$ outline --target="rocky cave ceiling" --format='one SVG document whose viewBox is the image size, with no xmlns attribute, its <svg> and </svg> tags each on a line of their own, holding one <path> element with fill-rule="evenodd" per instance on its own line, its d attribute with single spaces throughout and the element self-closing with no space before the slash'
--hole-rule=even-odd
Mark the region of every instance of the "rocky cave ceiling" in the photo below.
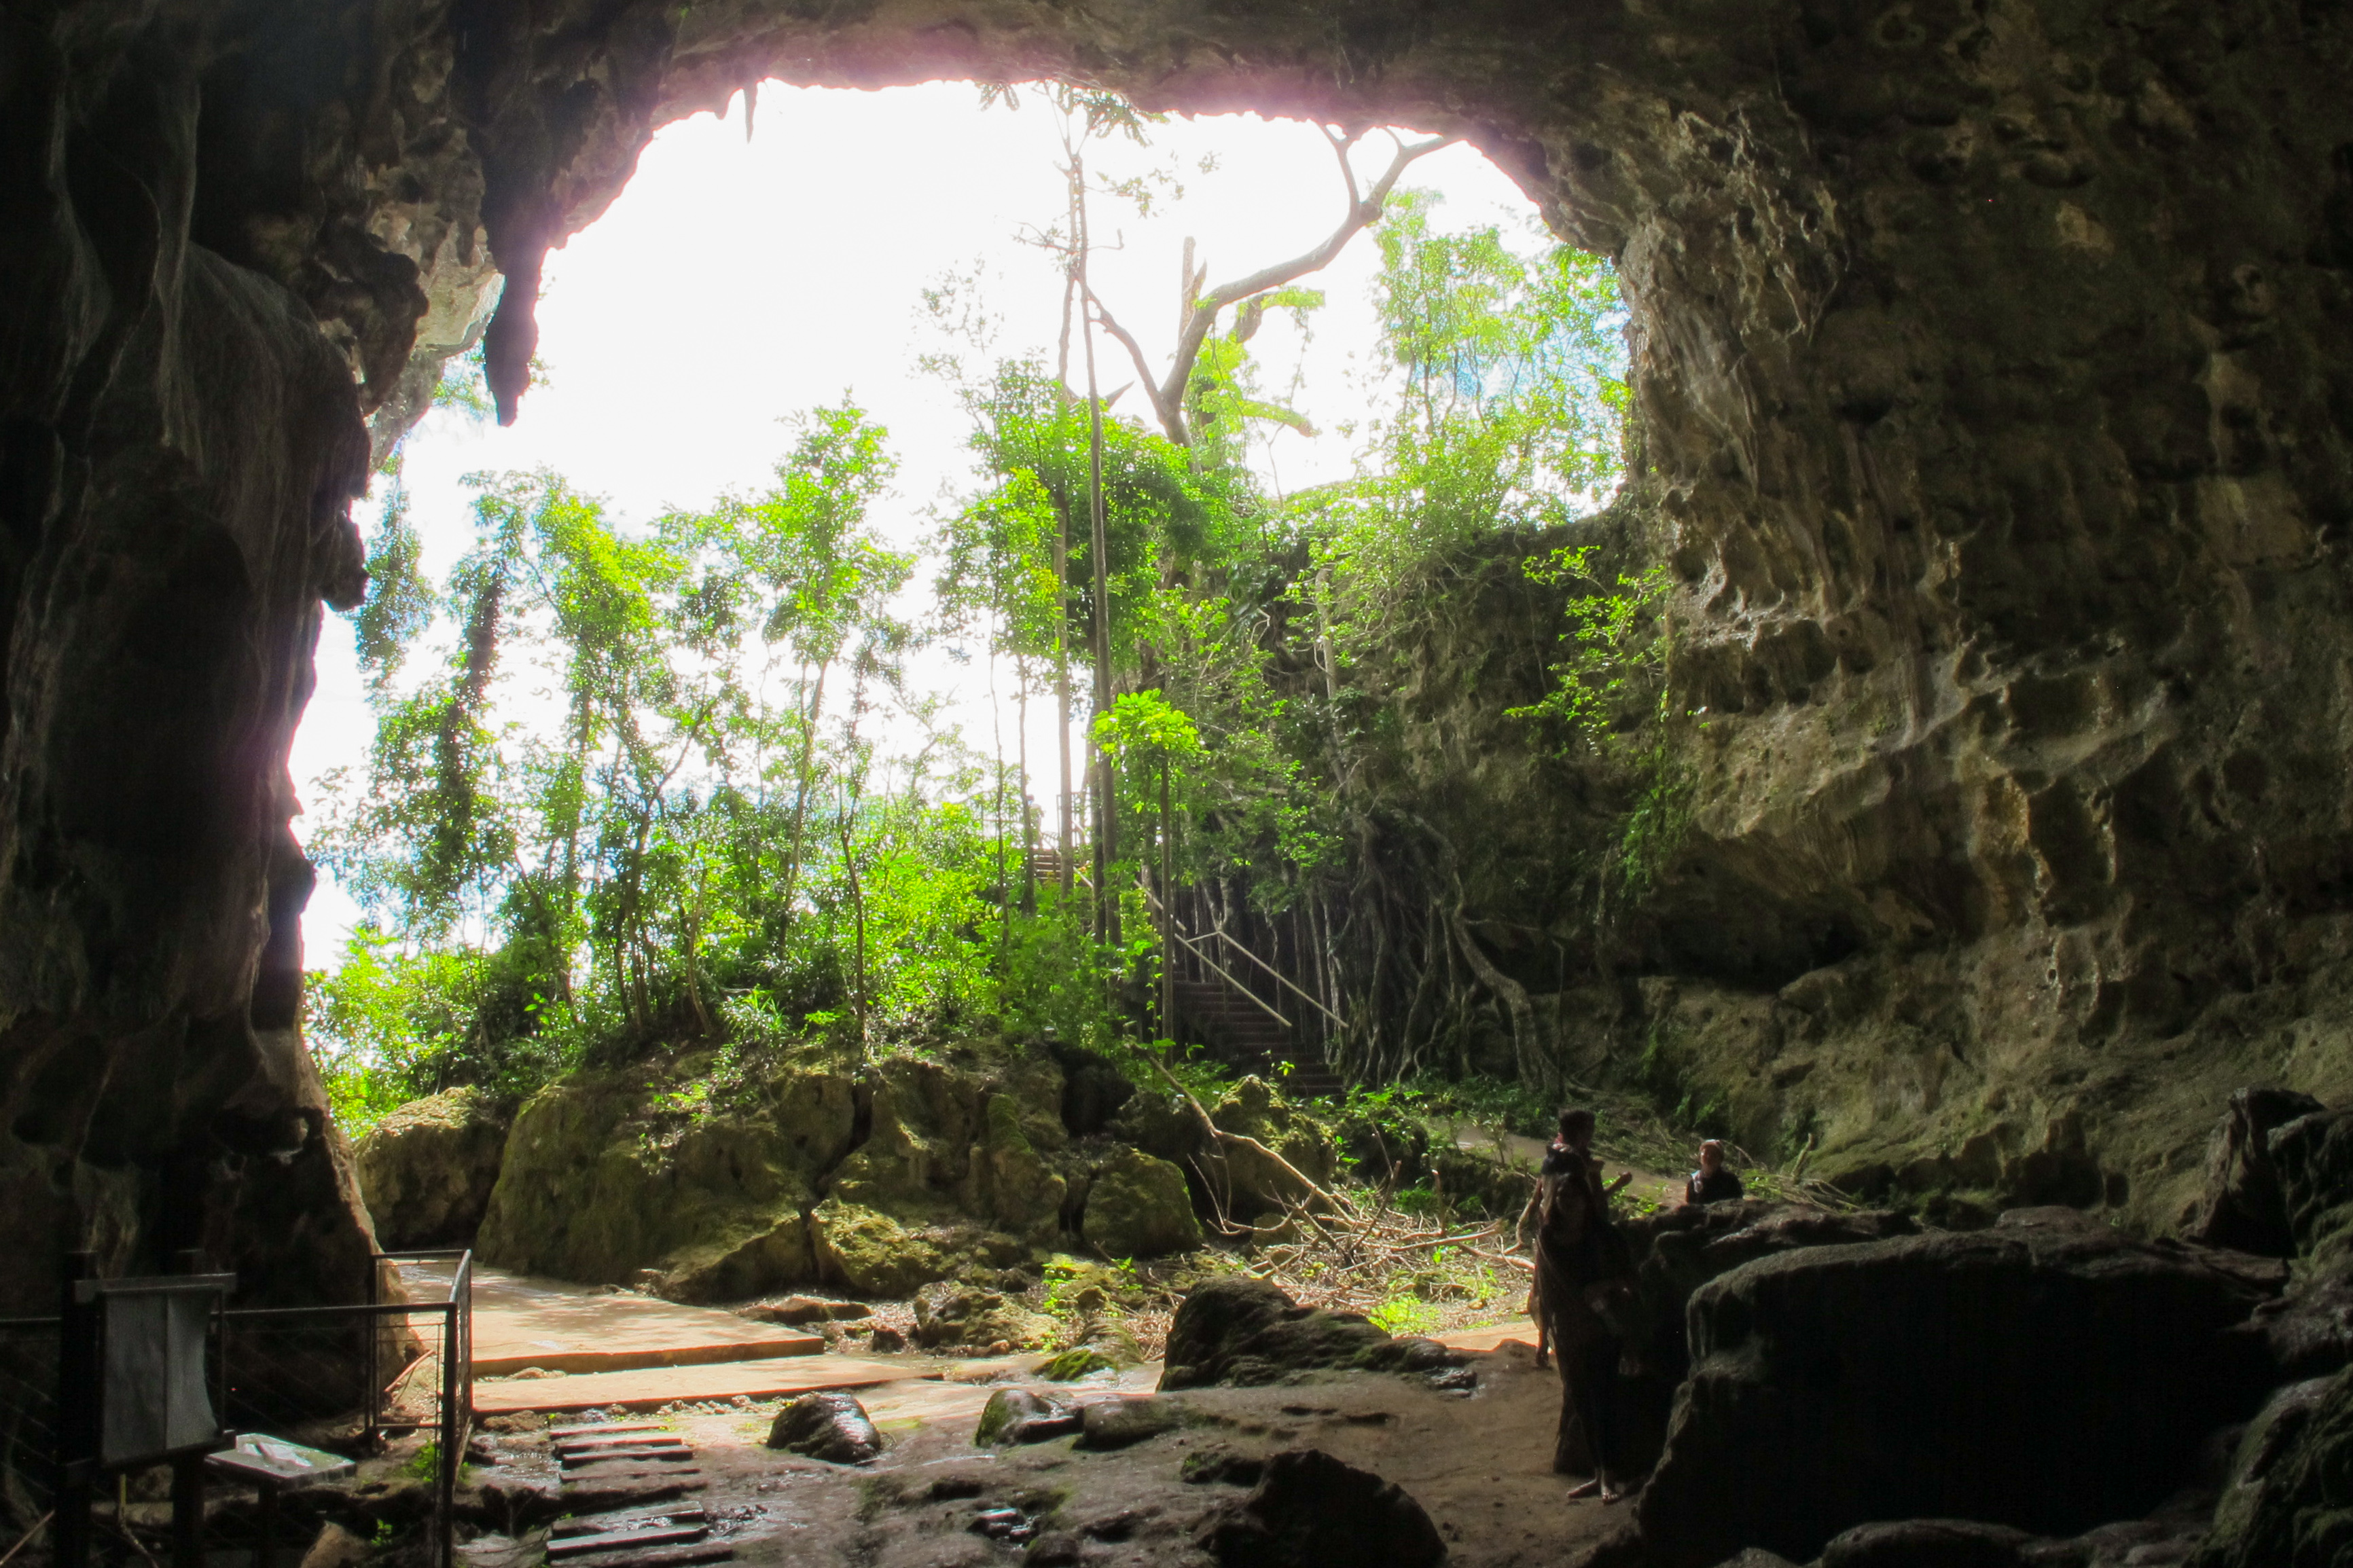
<svg viewBox="0 0 2353 1568">
<path fill-rule="evenodd" d="M 1519 180 L 1559 232 L 1617 259 L 1634 316 L 1637 531 L 1676 572 L 1681 694 L 1714 716 L 1697 756 L 1698 847 L 1638 1004 L 1695 1040 L 1741 1115 L 1763 1116 L 1807 1076 L 1891 1117 L 1847 1139 L 1853 1163 L 2051 1182 L 2163 1224 L 2223 1092 L 2256 1075 L 2342 1097 L 2353 804 L 2343 758 L 2353 707 L 2344 531 L 2353 513 L 2353 54 L 2344 6 L 2291 0 L 1488 0 L 1488 4 L 747 0 L 14 0 L 0 25 L 0 583 L 8 705 L 0 760 L 1 1248 L 14 1260 L 91 1240 L 118 1263 L 201 1240 L 277 1296 L 344 1289 L 362 1263 L 350 1174 L 298 1037 L 299 911 L 309 887 L 284 764 L 322 611 L 364 591 L 349 504 L 364 488 L 370 440 L 396 430 L 506 278 L 490 344 L 510 413 L 543 254 L 606 208 L 655 128 L 767 78 L 818 86 L 1057 77 L 1114 87 L 1149 108 L 1255 110 L 1463 132 Z M 46 1268 L 11 1267 L 10 1299 L 37 1299 Z"/>
</svg>

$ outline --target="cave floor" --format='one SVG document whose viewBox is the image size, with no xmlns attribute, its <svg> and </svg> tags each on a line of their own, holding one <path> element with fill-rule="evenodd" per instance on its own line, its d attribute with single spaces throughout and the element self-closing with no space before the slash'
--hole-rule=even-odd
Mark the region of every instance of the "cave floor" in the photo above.
<svg viewBox="0 0 2353 1568">
<path fill-rule="evenodd" d="M 1180 1428 L 1122 1450 L 1089 1452 L 1069 1438 L 1011 1449 L 977 1448 L 970 1439 L 982 1407 L 996 1388 L 1018 1385 L 1036 1357 L 1006 1358 L 868 1390 L 860 1395 L 891 1447 L 869 1467 L 838 1468 L 765 1447 L 775 1401 L 719 1409 L 681 1405 L 660 1417 L 691 1447 L 706 1483 L 698 1499 L 739 1563 L 856 1565 L 860 1568 L 962 1568 L 997 1563 L 1205 1564 L 1212 1560 L 1193 1543 L 1203 1524 L 1245 1495 L 1236 1484 L 1186 1482 L 1179 1472 L 1187 1458 L 1209 1452 L 1252 1456 L 1312 1446 L 1400 1485 L 1432 1515 L 1458 1568 L 1524 1568 L 1553 1563 L 1627 1522 L 1627 1509 L 1567 1498 L 1569 1483 L 1548 1469 L 1560 1388 L 1555 1373 L 1535 1370 L 1523 1324 L 1448 1338 L 1474 1352 L 1475 1392 L 1450 1394 L 1416 1378 L 1368 1373 L 1316 1373 L 1275 1388 L 1193 1390 L 1176 1395 L 1186 1416 Z M 543 1484 L 555 1475 L 543 1430 L 485 1432 L 478 1479 Z M 1086 1400 L 1139 1394 L 1152 1389 L 1161 1368 L 1150 1363 L 1119 1376 L 1059 1390 Z M 984 1511 L 1015 1508 L 1039 1539 L 995 1540 L 979 1532 Z"/>
</svg>

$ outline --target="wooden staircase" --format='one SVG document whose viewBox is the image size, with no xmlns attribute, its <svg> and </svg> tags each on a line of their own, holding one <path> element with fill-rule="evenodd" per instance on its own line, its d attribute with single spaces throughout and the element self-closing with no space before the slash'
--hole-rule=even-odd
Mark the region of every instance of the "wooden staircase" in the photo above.
<svg viewBox="0 0 2353 1568">
<path fill-rule="evenodd" d="M 1187 1024 L 1224 1059 L 1236 1067 L 1257 1071 L 1294 1097 L 1327 1097 L 1344 1092 L 1345 1079 L 1298 1045 L 1294 1032 L 1256 999 L 1219 978 L 1195 980 L 1179 977 L 1174 984 L 1176 1006 Z"/>
</svg>

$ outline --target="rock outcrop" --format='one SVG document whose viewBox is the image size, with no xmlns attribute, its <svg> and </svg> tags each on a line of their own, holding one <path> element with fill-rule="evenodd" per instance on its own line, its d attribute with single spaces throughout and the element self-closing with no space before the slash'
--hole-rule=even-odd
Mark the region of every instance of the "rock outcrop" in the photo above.
<svg viewBox="0 0 2353 1568">
<path fill-rule="evenodd" d="M 1400 1488 L 1316 1448 L 1286 1450 L 1269 1457 L 1253 1491 L 1229 1514 L 1203 1528 L 1200 1542 L 1223 1568 L 1437 1568 L 1448 1559 L 1447 1548 L 1425 1510 Z"/>
<path fill-rule="evenodd" d="M 380 1245 L 388 1250 L 472 1245 L 498 1181 L 512 1110 L 478 1089 L 454 1089 L 398 1107 L 372 1127 L 356 1150 L 358 1181 Z"/>
<path fill-rule="evenodd" d="M 1329 1370 L 1430 1372 L 1456 1364 L 1462 1357 L 1430 1340 L 1391 1336 L 1356 1314 L 1300 1307 L 1272 1283 L 1246 1276 L 1221 1276 L 1201 1284 L 1185 1297 L 1171 1325 L 1159 1389 L 1168 1391 L 1220 1384 L 1250 1385 L 1271 1384 L 1301 1373 Z"/>
<path fill-rule="evenodd" d="M 1970 1519 L 2053 1537 L 2147 1514 L 2182 1483 L 2207 1433 L 2253 1415 L 2274 1374 L 2266 1358 L 2237 1328 L 2285 1282 L 2284 1266 L 2238 1254 L 2132 1240 L 2069 1210 L 2012 1213 L 1992 1230 L 1801 1249 L 1753 1261 L 1703 1286 L 1690 1301 L 1693 1371 L 1678 1399 L 1667 1451 L 1638 1505 L 1644 1547 L 1658 1568 L 1704 1568 L 1751 1545 L 1807 1561 L 1842 1531 L 1877 1520 Z"/>
</svg>

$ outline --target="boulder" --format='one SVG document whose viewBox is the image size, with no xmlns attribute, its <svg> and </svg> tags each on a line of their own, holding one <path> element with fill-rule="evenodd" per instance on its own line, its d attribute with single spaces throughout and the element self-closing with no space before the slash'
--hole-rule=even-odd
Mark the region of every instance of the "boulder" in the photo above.
<svg viewBox="0 0 2353 1568">
<path fill-rule="evenodd" d="M 1222 1384 L 1250 1385 L 1271 1384 L 1297 1373 L 1320 1369 L 1424 1373 L 1461 1363 L 1461 1355 L 1427 1339 L 1391 1337 L 1359 1315 L 1300 1307 L 1271 1282 L 1237 1275 L 1214 1279 L 1192 1289 L 1180 1304 L 1167 1337 L 1165 1369 L 1157 1387 L 1164 1391 Z"/>
<path fill-rule="evenodd" d="M 925 1284 L 954 1273 L 957 1260 L 934 1237 L 905 1226 L 892 1216 L 861 1205 L 830 1198 L 812 1210 L 809 1222 L 818 1269 L 824 1279 L 861 1295 L 888 1299 L 905 1298 Z"/>
<path fill-rule="evenodd" d="M 1146 1152 L 1192 1173 L 1205 1184 L 1202 1202 L 1241 1221 L 1254 1221 L 1309 1196 L 1299 1177 L 1327 1184 L 1337 1166 L 1339 1151 L 1330 1130 L 1305 1111 L 1285 1100 L 1262 1079 L 1245 1078 L 1208 1110 L 1219 1129 L 1252 1139 L 1281 1158 L 1282 1164 L 1257 1151 L 1211 1139 L 1190 1106 L 1171 1093 L 1137 1092 L 1113 1125 L 1116 1134 Z"/>
<path fill-rule="evenodd" d="M 977 1422 L 974 1440 L 976 1445 L 987 1447 L 1036 1443 L 1075 1434 L 1081 1429 L 1082 1416 L 1074 1407 L 1059 1400 L 1018 1388 L 998 1390 L 991 1395 Z"/>
<path fill-rule="evenodd" d="M 2028 1548 L 2038 1543 L 2039 1538 L 2012 1527 L 1966 1520 L 1918 1519 L 1869 1523 L 1840 1533 L 1826 1545 L 1816 1568 L 2023 1568 Z"/>
<path fill-rule="evenodd" d="M 1184 1408 L 1175 1401 L 1158 1397 L 1138 1397 L 1099 1401 L 1082 1406 L 1080 1447 L 1099 1450 L 1124 1448 L 1172 1431 L 1184 1425 Z"/>
<path fill-rule="evenodd" d="M 2231 1476 L 2216 1508 L 2211 1531 L 2192 1561 L 2192 1568 L 2327 1568 L 2353 1560 L 2353 1368 L 2278 1391 L 2246 1430 L 2234 1457 Z"/>
<path fill-rule="evenodd" d="M 399 1106 L 378 1121 L 361 1142 L 356 1152 L 357 1178 L 381 1247 L 388 1249 L 470 1245 L 475 1241 L 497 1183 L 512 1121 L 511 1110 L 480 1089 L 462 1088 Z"/>
<path fill-rule="evenodd" d="M 1434 1568 L 1447 1560 L 1447 1548 L 1425 1510 L 1400 1488 L 1370 1472 L 1356 1468 L 1322 1451 L 1311 1448 L 1280 1452 L 1268 1458 L 1262 1478 L 1240 1507 L 1209 1521 L 1198 1540 L 1223 1568 Z"/>
<path fill-rule="evenodd" d="M 2282 1286 L 2278 1264 L 2174 1243 L 2139 1244 L 2072 1210 L 2013 1212 L 1991 1230 L 1798 1249 L 1750 1262 L 1703 1286 L 1690 1300 L 1692 1373 L 1678 1400 L 1666 1452 L 1638 1505 L 1645 1547 L 1655 1568 L 1700 1568 L 1752 1544 L 1808 1560 L 1841 1531 L 1873 1521 L 1960 1517 L 2069 1536 L 2103 1521 L 2143 1516 L 2182 1482 L 2204 1433 L 2252 1413 L 2269 1373 L 2259 1345 L 2231 1331 Z"/>
<path fill-rule="evenodd" d="M 719 1110 L 680 1109 L 654 1085 L 627 1075 L 581 1072 L 538 1091 L 518 1113 L 478 1244 L 484 1261 L 523 1271 L 588 1282 L 628 1283 L 650 1268 L 657 1289 L 682 1300 L 738 1299 L 813 1280 L 818 1258 L 805 1222 L 818 1176 L 849 1147 L 855 1133 L 855 1080 L 824 1059 L 789 1063 Z"/>
<path fill-rule="evenodd" d="M 871 1461 L 881 1454 L 885 1444 L 860 1402 L 850 1394 L 836 1392 L 821 1392 L 804 1394 L 786 1403 L 774 1420 L 765 1445 L 834 1464 L 851 1465 Z"/>
<path fill-rule="evenodd" d="M 1088 1243 L 1113 1258 L 1149 1258 L 1199 1247 L 1202 1237 L 1183 1172 L 1169 1163 L 1133 1149 L 1121 1149 L 1096 1173 L 1087 1191 L 1082 1233 Z"/>
<path fill-rule="evenodd" d="M 2250 1087 L 2236 1090 L 2210 1139 L 2204 1191 L 2183 1227 L 2184 1237 L 2202 1244 L 2278 1257 L 2289 1256 L 2295 1240 L 2277 1173 L 2267 1143 L 2272 1131 L 2293 1121 L 2323 1110 L 2321 1102 L 2308 1095 L 2275 1088 Z"/>
<path fill-rule="evenodd" d="M 2353 1107 L 2308 1113 L 2274 1128 L 2265 1139 L 2266 1151 L 2278 1180 L 2285 1217 L 2295 1252 L 2319 1270 L 2333 1273 L 2353 1267 Z"/>
<path fill-rule="evenodd" d="M 955 1346 L 987 1347 L 1001 1343 L 1017 1350 L 1043 1344 L 1058 1326 L 1053 1319 L 1031 1310 L 998 1291 L 967 1284 L 936 1281 L 919 1288 L 914 1299 L 915 1339 L 926 1350 Z"/>
</svg>

